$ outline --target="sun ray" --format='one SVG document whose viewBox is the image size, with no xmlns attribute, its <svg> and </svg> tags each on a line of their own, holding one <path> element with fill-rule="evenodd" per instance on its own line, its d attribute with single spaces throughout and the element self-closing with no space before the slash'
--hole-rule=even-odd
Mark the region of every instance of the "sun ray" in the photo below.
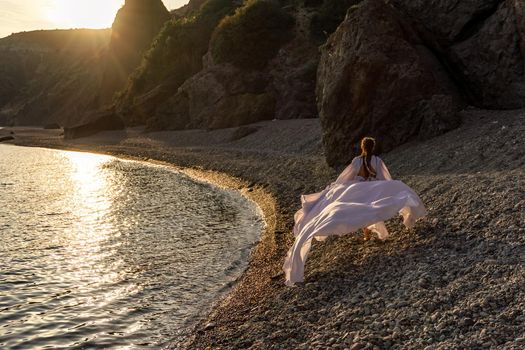
<svg viewBox="0 0 525 350">
<path fill-rule="evenodd" d="M 55 23 L 57 27 L 72 28 L 106 28 L 110 27 L 119 8 L 124 4 L 124 0 L 96 0 L 82 1 L 60 0 L 51 0 L 46 8 L 46 15 L 49 21 Z"/>
</svg>

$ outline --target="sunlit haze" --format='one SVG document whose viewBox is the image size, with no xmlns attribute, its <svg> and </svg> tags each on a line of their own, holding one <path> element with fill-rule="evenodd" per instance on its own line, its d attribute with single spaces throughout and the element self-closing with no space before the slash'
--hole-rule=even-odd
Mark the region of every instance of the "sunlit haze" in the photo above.
<svg viewBox="0 0 525 350">
<path fill-rule="evenodd" d="M 106 28 L 110 27 L 117 11 L 124 4 L 124 0 L 0 0 L 0 38 L 17 32 L 44 29 L 94 28 Z M 168 9 L 174 9 L 186 4 L 189 0 L 162 0 Z"/>
</svg>

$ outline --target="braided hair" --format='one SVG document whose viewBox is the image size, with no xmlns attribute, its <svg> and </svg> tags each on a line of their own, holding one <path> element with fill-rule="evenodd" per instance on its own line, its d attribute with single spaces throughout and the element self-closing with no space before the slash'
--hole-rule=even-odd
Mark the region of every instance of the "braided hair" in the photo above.
<svg viewBox="0 0 525 350">
<path fill-rule="evenodd" d="M 371 166 L 371 160 L 375 147 L 376 142 L 374 138 L 370 137 L 364 137 L 361 141 L 361 152 L 362 150 L 361 156 L 363 159 L 365 178 L 376 177 L 376 171 L 373 170 Z"/>
</svg>

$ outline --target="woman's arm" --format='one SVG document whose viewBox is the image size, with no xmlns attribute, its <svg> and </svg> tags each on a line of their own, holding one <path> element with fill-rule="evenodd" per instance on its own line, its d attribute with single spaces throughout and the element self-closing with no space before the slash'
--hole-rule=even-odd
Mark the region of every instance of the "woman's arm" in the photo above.
<svg viewBox="0 0 525 350">
<path fill-rule="evenodd" d="M 376 173 L 377 171 L 376 178 L 379 180 L 392 180 L 392 177 L 388 169 L 383 161 L 378 157 L 377 156 L 378 162 L 377 160 Z"/>
<path fill-rule="evenodd" d="M 351 164 L 347 166 L 339 176 L 335 182 L 335 184 L 343 184 L 356 179 L 357 174 L 361 166 L 359 157 L 357 157 L 352 160 Z"/>
</svg>

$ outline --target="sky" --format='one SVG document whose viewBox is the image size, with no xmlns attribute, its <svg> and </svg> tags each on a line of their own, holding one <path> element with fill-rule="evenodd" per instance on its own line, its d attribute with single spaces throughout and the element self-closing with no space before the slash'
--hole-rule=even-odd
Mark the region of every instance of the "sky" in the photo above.
<svg viewBox="0 0 525 350">
<path fill-rule="evenodd" d="M 17 32 L 44 29 L 92 28 L 109 28 L 111 25 L 118 9 L 124 4 L 124 0 L 0 0 L 0 38 L 4 37 Z M 189 0 L 162 0 L 168 9 L 174 9 L 186 4 Z"/>
</svg>

